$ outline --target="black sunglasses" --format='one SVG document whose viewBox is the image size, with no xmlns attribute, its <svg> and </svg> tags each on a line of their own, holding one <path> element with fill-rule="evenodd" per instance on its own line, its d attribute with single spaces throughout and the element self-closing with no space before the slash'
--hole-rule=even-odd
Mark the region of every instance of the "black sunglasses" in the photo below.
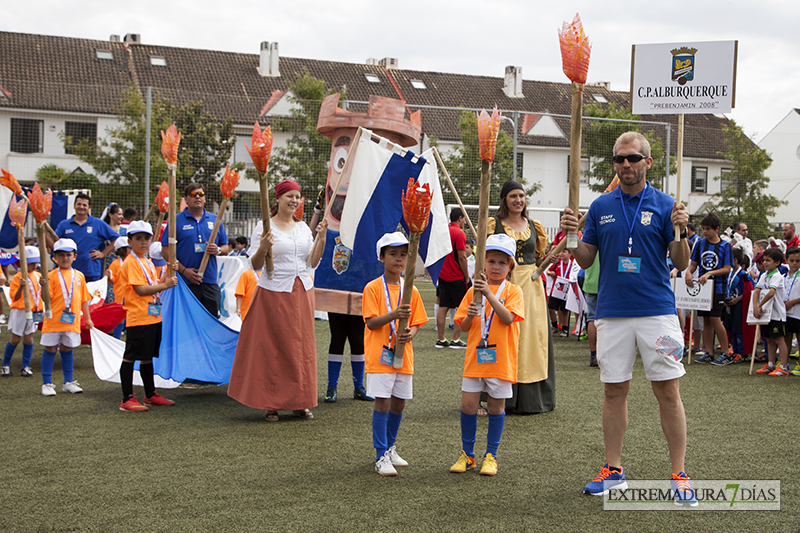
<svg viewBox="0 0 800 533">
<path fill-rule="evenodd" d="M 633 153 L 634 154 L 622 155 L 614 155 L 612 159 L 614 163 L 619 164 L 623 164 L 626 159 L 631 163 L 637 163 L 644 159 L 648 157 L 641 154 Z"/>
</svg>

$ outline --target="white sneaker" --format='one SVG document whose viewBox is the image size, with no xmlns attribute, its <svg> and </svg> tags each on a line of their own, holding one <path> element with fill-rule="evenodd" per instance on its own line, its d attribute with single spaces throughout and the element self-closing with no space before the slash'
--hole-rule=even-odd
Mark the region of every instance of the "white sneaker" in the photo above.
<svg viewBox="0 0 800 533">
<path fill-rule="evenodd" d="M 79 385 L 78 381 L 74 381 L 70 382 L 65 382 L 62 388 L 62 392 L 68 392 L 74 394 L 83 392 L 83 389 Z"/>
<path fill-rule="evenodd" d="M 7 319 L 6 315 L 2 314 L 4 315 L 0 315 L 0 324 L 6 324 L 7 320 Z"/>
<path fill-rule="evenodd" d="M 378 473 L 382 476 L 396 476 L 397 472 L 393 465 L 388 451 L 376 461 L 375 470 Z"/>
<path fill-rule="evenodd" d="M 50 383 L 46 383 L 42 385 L 42 395 L 45 396 L 54 396 L 57 394 L 55 388 L 54 384 Z"/>
<path fill-rule="evenodd" d="M 2 377 L 11 377 L 12 375 L 10 370 L 10 366 L 2 366 Z"/>
<path fill-rule="evenodd" d="M 404 467 L 408 466 L 408 462 L 401 458 L 396 451 L 396 446 L 391 446 L 386 453 L 389 457 L 392 465 L 396 467 Z"/>
</svg>

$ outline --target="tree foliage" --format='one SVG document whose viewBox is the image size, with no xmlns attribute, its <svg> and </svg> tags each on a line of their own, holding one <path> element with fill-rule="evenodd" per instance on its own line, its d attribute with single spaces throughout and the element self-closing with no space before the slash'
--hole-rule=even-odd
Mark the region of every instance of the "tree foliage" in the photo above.
<svg viewBox="0 0 800 533">
<path fill-rule="evenodd" d="M 188 102 L 178 106 L 156 92 L 151 107 L 150 180 L 150 198 L 154 197 L 161 182 L 168 179 L 166 164 L 160 151 L 161 141 L 160 130 L 166 130 L 173 122 L 182 136 L 179 152 L 176 179 L 179 192 L 192 181 L 203 184 L 211 200 L 218 200 L 221 196 L 216 182 L 231 158 L 235 142 L 232 119 L 218 120 L 205 111 L 203 102 Z M 91 165 L 103 181 L 117 186 L 124 185 L 126 197 L 136 199 L 132 204 L 141 208 L 140 200 L 143 196 L 146 149 L 146 102 L 132 86 L 123 95 L 121 106 L 117 111 L 118 126 L 107 130 L 105 135 L 96 140 L 83 139 L 73 145 L 72 138 L 62 134 L 61 139 L 65 146 L 82 160 Z M 240 169 L 245 165 L 239 164 L 234 167 Z"/>
<path fill-rule="evenodd" d="M 714 199 L 716 200 L 716 210 L 723 222 L 723 227 L 739 222 L 746 222 L 750 230 L 750 238 L 754 240 L 767 237 L 770 233 L 769 217 L 774 216 L 778 207 L 785 204 L 775 196 L 768 194 L 770 178 L 765 175 L 766 169 L 771 165 L 772 161 L 768 153 L 753 143 L 739 126 L 731 119 L 730 125 L 723 125 L 723 134 L 726 151 L 717 153 L 732 163 L 732 170 L 724 177 L 728 183 Z M 721 176 L 715 176 L 714 180 L 720 180 Z"/>
<path fill-rule="evenodd" d="M 442 160 L 464 205 L 475 205 L 479 204 L 481 163 L 476 112 L 466 110 L 461 113 L 458 124 L 461 138 L 461 143 L 443 155 Z M 498 135 L 495 157 L 491 167 L 490 205 L 499 205 L 502 186 L 506 181 L 514 179 L 513 152 L 513 139 L 501 129 Z M 444 204 L 456 204 L 457 200 L 446 181 L 442 169 L 439 168 Z M 541 183 L 534 183 L 526 188 L 526 194 L 529 196 L 541 190 Z M 522 175 L 515 178 L 523 185 L 528 185 Z M 432 138 L 431 143 L 434 147 L 438 144 L 436 140 Z"/>
<path fill-rule="evenodd" d="M 605 106 L 598 104 L 592 104 L 584 107 L 584 116 L 609 119 L 610 120 L 592 120 L 583 129 L 582 153 L 590 158 L 590 169 L 583 174 L 589 178 L 589 187 L 595 192 L 603 192 L 614 177 L 615 173 L 611 159 L 614 144 L 619 135 L 628 131 L 640 131 L 648 140 L 651 146 L 652 167 L 647 171 L 647 179 L 657 188 L 663 190 L 663 184 L 666 173 L 666 159 L 662 139 L 655 133 L 656 126 L 648 127 L 646 123 L 617 122 L 613 120 L 640 120 L 641 116 L 632 114 L 626 109 L 617 107 L 612 103 Z M 673 157 L 670 161 L 670 175 L 677 171 L 676 162 Z"/>
<path fill-rule="evenodd" d="M 331 139 L 316 132 L 317 124 L 321 102 L 325 96 L 339 91 L 328 89 L 325 81 L 314 77 L 307 70 L 289 83 L 288 90 L 292 93 L 288 100 L 295 105 L 291 110 L 289 119 L 275 118 L 271 126 L 274 132 L 292 132 L 284 147 L 276 148 L 270 162 L 270 171 L 273 183 L 283 179 L 293 179 L 301 186 L 301 193 L 306 199 L 306 203 L 313 205 L 320 191 L 324 189 L 327 179 L 331 148 Z"/>
</svg>

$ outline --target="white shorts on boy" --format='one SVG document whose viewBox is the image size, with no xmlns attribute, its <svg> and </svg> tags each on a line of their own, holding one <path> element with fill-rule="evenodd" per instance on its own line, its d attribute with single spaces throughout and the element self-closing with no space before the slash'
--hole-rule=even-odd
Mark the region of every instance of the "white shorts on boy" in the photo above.
<svg viewBox="0 0 800 533">
<path fill-rule="evenodd" d="M 62 332 L 52 332 L 42 333 L 40 341 L 40 345 L 46 347 L 53 347 L 62 344 L 69 348 L 74 348 L 81 345 L 81 339 L 80 334 L 72 331 L 66 331 Z"/>
<path fill-rule="evenodd" d="M 8 328 L 11 333 L 20 337 L 22 337 L 34 333 L 36 329 L 36 325 L 32 319 L 25 319 L 25 311 L 21 309 L 10 309 L 8 317 Z"/>
<path fill-rule="evenodd" d="M 596 320 L 597 334 L 597 358 L 600 369 L 600 380 L 605 383 L 620 383 L 630 380 L 638 348 L 645 369 L 646 377 L 649 381 L 664 381 L 679 378 L 686 373 L 682 361 L 684 346 L 683 333 L 680 328 L 677 315 L 659 315 L 657 316 L 621 318 L 606 318 Z"/>
<path fill-rule="evenodd" d="M 491 398 L 500 399 L 507 399 L 513 397 L 512 383 L 508 381 L 497 378 L 484 378 L 462 377 L 462 392 L 473 393 L 477 393 L 486 392 Z"/>
<path fill-rule="evenodd" d="M 367 395 L 377 398 L 389 398 L 393 396 L 400 399 L 408 400 L 412 399 L 412 387 L 413 375 L 390 372 L 388 373 L 366 373 L 366 385 Z"/>
</svg>

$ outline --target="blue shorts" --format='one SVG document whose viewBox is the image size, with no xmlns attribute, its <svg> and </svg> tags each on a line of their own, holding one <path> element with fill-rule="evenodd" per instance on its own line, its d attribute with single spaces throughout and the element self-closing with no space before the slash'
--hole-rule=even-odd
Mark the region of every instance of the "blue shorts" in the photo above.
<svg viewBox="0 0 800 533">
<path fill-rule="evenodd" d="M 597 304 L 597 294 L 588 293 L 584 293 L 584 296 L 587 307 L 587 322 L 591 322 L 595 320 L 595 316 Z"/>
</svg>

